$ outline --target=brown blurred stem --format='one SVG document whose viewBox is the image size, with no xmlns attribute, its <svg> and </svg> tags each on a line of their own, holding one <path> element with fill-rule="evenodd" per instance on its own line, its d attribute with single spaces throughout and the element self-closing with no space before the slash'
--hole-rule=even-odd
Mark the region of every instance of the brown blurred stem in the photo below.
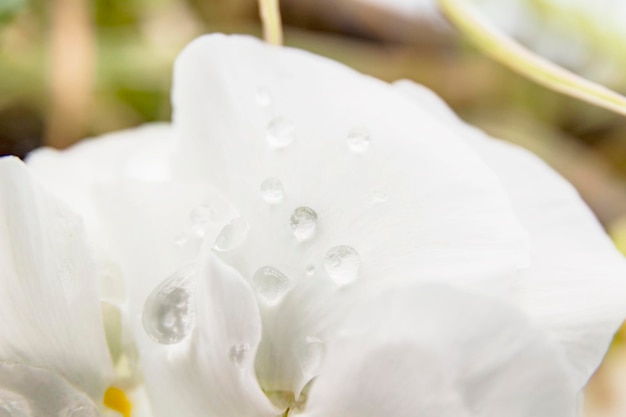
<svg viewBox="0 0 626 417">
<path fill-rule="evenodd" d="M 49 75 L 49 90 L 50 98 L 46 137 L 46 144 L 58 148 L 64 148 L 79 140 L 86 132 L 90 116 L 92 88 L 93 90 L 95 47 L 94 36 L 90 17 L 89 0 L 50 0 L 50 8 L 51 21 Z"/>
<path fill-rule="evenodd" d="M 279 0 L 259 0 L 259 9 L 263 27 L 265 41 L 271 44 L 278 45 L 283 45 L 283 35 Z"/>
</svg>

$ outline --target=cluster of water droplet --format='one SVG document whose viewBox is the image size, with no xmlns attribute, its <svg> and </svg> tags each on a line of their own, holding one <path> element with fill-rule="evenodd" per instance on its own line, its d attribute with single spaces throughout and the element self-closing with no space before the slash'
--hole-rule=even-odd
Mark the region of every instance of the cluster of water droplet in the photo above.
<svg viewBox="0 0 626 417">
<path fill-rule="evenodd" d="M 192 301 L 192 293 L 196 270 L 195 264 L 183 268 L 171 275 L 158 285 L 148 297 L 144 305 L 142 320 L 145 331 L 153 341 L 162 344 L 174 344 L 179 342 L 189 335 L 194 325 L 195 317 Z"/>
</svg>

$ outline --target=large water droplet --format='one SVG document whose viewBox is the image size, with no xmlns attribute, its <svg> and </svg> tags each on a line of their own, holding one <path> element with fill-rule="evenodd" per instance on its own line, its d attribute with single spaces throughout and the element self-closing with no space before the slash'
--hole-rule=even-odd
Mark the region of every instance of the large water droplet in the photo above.
<svg viewBox="0 0 626 417">
<path fill-rule="evenodd" d="M 85 400 L 80 400 L 75 403 L 67 406 L 60 411 L 59 417 L 97 417 L 100 415 L 95 405 L 87 403 Z"/>
<path fill-rule="evenodd" d="M 183 340 L 190 332 L 194 325 L 195 317 L 192 305 L 192 290 L 196 269 L 194 264 L 180 269 L 165 280 L 154 289 L 145 302 L 142 319 L 144 329 L 151 339 L 160 344 L 174 344 Z"/>
<path fill-rule="evenodd" d="M 205 236 L 207 227 L 211 221 L 213 216 L 213 211 L 209 204 L 200 204 L 192 209 L 189 215 L 190 226 L 192 233 L 201 238 Z"/>
<path fill-rule="evenodd" d="M 308 207 L 300 207 L 295 209 L 290 219 L 290 225 L 293 233 L 297 240 L 302 241 L 306 240 L 312 237 L 317 227 L 317 213 L 312 209 Z"/>
<path fill-rule="evenodd" d="M 316 269 L 314 265 L 310 264 L 305 267 L 305 271 L 306 275 L 310 277 L 314 275 Z"/>
<path fill-rule="evenodd" d="M 229 359 L 237 368 L 242 369 L 244 368 L 248 358 L 250 350 L 250 344 L 238 344 L 230 347 L 229 353 Z"/>
<path fill-rule="evenodd" d="M 319 372 L 325 358 L 326 352 L 326 345 L 320 338 L 310 336 L 305 338 L 298 350 L 298 354 L 300 365 L 302 372 L 306 377 L 311 378 L 315 377 Z"/>
<path fill-rule="evenodd" d="M 360 266 L 360 258 L 355 249 L 349 246 L 338 246 L 331 249 L 327 253 L 324 262 L 325 269 L 330 277 L 332 279 L 339 285 L 345 285 L 350 283 L 357 279 Z"/>
<path fill-rule="evenodd" d="M 257 105 L 262 108 L 270 106 L 272 103 L 272 98 L 268 88 L 263 86 L 257 89 L 255 97 Z"/>
<path fill-rule="evenodd" d="M 23 397 L 15 392 L 3 389 L 0 388 L 0 417 L 32 417 L 32 411 L 27 400 Z"/>
<path fill-rule="evenodd" d="M 366 128 L 362 127 L 358 127 L 351 129 L 347 136 L 347 143 L 350 150 L 357 153 L 361 153 L 367 151 L 370 146 L 370 136 L 369 132 Z"/>
<path fill-rule="evenodd" d="M 228 251 L 233 249 L 245 241 L 249 230 L 249 226 L 248 222 L 241 218 L 235 218 L 227 225 L 223 227 L 223 228 L 217 237 L 214 245 L 214 249 L 221 252 Z"/>
<path fill-rule="evenodd" d="M 257 270 L 253 277 L 253 285 L 258 292 L 265 300 L 271 304 L 276 303 L 289 288 L 289 279 L 281 272 L 277 269 L 271 266 L 264 266 Z"/>
<path fill-rule="evenodd" d="M 267 140 L 270 146 L 274 148 L 283 148 L 288 146 L 295 140 L 295 126 L 292 121 L 284 117 L 277 117 L 270 122 L 267 127 Z"/>
<path fill-rule="evenodd" d="M 283 200 L 284 196 L 284 191 L 282 183 L 279 179 L 273 177 L 269 177 L 263 181 L 260 188 L 262 196 L 265 202 L 271 204 L 275 204 L 279 203 Z"/>
</svg>

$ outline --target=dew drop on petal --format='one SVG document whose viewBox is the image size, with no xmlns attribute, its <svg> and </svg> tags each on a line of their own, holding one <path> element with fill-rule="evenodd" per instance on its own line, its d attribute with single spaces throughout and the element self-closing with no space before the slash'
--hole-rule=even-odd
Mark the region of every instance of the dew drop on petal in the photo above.
<svg viewBox="0 0 626 417">
<path fill-rule="evenodd" d="M 365 152 L 369 149 L 370 145 L 370 136 L 369 132 L 366 128 L 362 127 L 358 127 L 351 129 L 347 136 L 347 143 L 350 150 L 356 153 L 361 153 Z"/>
<path fill-rule="evenodd" d="M 268 303 L 273 304 L 277 302 L 285 293 L 289 287 L 289 279 L 281 272 L 277 269 L 271 266 L 264 266 L 257 270 L 253 277 L 253 286 L 257 291 Z"/>
<path fill-rule="evenodd" d="M 100 415 L 94 404 L 90 404 L 83 400 L 81 400 L 67 406 L 60 411 L 59 417 L 99 417 Z"/>
<path fill-rule="evenodd" d="M 272 98 L 270 93 L 267 87 L 259 87 L 256 92 L 255 99 L 258 106 L 264 108 L 270 106 L 272 103 Z"/>
<path fill-rule="evenodd" d="M 267 126 L 267 140 L 270 146 L 274 148 L 283 148 L 288 146 L 295 140 L 295 126 L 290 119 L 281 116 L 273 119 Z"/>
<path fill-rule="evenodd" d="M 229 359 L 237 368 L 242 369 L 245 365 L 249 354 L 250 348 L 250 344 L 238 344 L 230 347 L 229 353 Z"/>
<path fill-rule="evenodd" d="M 306 377 L 311 378 L 317 376 L 322 366 L 326 353 L 326 345 L 320 338 L 310 336 L 305 338 L 298 350 L 298 354 L 300 365 L 302 372 Z"/>
<path fill-rule="evenodd" d="M 223 228 L 217 237 L 214 245 L 214 249 L 221 252 L 232 250 L 244 242 L 247 236 L 249 230 L 249 226 L 248 222 L 241 218 L 235 218 L 227 225 L 223 227 Z"/>
<path fill-rule="evenodd" d="M 279 203 L 283 200 L 284 196 L 284 189 L 282 183 L 279 179 L 273 177 L 269 177 L 264 180 L 261 184 L 260 190 L 261 190 L 262 197 L 266 203 L 271 204 L 275 204 Z"/>
<path fill-rule="evenodd" d="M 154 289 L 145 302 L 142 317 L 143 327 L 150 338 L 154 341 L 161 344 L 174 344 L 183 340 L 191 331 L 194 325 L 195 317 L 192 305 L 192 287 L 196 270 L 195 264 L 182 268 L 167 278 Z"/>
<path fill-rule="evenodd" d="M 349 284 L 357 279 L 360 266 L 360 257 L 354 248 L 347 246 L 338 246 L 330 249 L 327 253 L 324 262 L 325 268 L 330 278 L 334 280 L 336 284 L 341 285 Z"/>
<path fill-rule="evenodd" d="M 193 234 L 201 238 L 205 236 L 207 227 L 212 219 L 213 215 L 211 207 L 207 204 L 200 204 L 192 209 L 189 215 L 190 227 Z"/>
<path fill-rule="evenodd" d="M 3 389 L 0 388 L 0 417 L 32 417 L 32 411 L 28 402 L 25 398 L 15 392 Z"/>
<path fill-rule="evenodd" d="M 317 213 L 312 209 L 308 207 L 297 207 L 294 211 L 290 219 L 290 225 L 293 233 L 297 240 L 302 241 L 306 240 L 312 237 L 315 232 L 317 225 Z"/>
<path fill-rule="evenodd" d="M 308 265 L 305 267 L 305 271 L 306 275 L 310 277 L 314 275 L 316 269 L 314 265 Z"/>
</svg>

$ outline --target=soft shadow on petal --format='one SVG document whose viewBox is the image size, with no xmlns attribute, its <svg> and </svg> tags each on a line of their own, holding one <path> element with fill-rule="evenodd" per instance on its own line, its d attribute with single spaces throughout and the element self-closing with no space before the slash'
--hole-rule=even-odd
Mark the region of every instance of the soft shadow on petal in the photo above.
<svg viewBox="0 0 626 417">
<path fill-rule="evenodd" d="M 375 294 L 368 305 L 352 318 L 352 326 L 347 327 L 344 337 L 329 346 L 327 359 L 309 394 L 304 417 L 328 417 L 335 416 L 358 417 L 426 415 L 430 417 L 529 417 L 570 417 L 574 409 L 576 390 L 570 382 L 565 358 L 556 345 L 539 330 L 531 326 L 523 314 L 491 297 L 475 295 L 443 286 L 426 284 Z"/>
<path fill-rule="evenodd" d="M 261 321 L 252 290 L 236 271 L 225 265 L 212 254 L 208 253 L 203 259 L 196 290 L 197 327 L 190 339 L 178 345 L 160 345 L 144 346 L 144 373 L 155 416 L 167 417 L 171 416 L 200 417 L 211 415 L 223 417 L 267 417 L 279 415 L 281 411 L 273 406 L 258 385 L 254 369 L 254 358 L 261 336 Z"/>
<path fill-rule="evenodd" d="M 73 384 L 97 399 L 102 395 L 112 377 L 112 367 L 104 333 L 95 268 L 85 242 L 84 230 L 81 219 L 43 191 L 30 177 L 25 166 L 16 158 L 9 157 L 0 159 L 0 264 L 3 270 L 0 289 L 0 361 L 12 361 L 49 369 L 63 376 Z"/>
<path fill-rule="evenodd" d="M 430 110 L 433 116 L 465 138 L 497 174 L 505 187 L 518 217 L 531 236 L 532 255 L 530 268 L 522 272 L 514 290 L 514 296 L 521 307 L 541 326 L 551 331 L 563 345 L 574 368 L 577 385 L 583 386 L 598 366 L 615 332 L 626 316 L 626 261 L 616 249 L 592 213 L 571 185 L 530 152 L 515 146 L 491 138 L 480 131 L 465 124 L 430 90 L 408 81 L 395 83 L 399 92 L 413 99 L 418 108 Z"/>
<path fill-rule="evenodd" d="M 515 270 L 528 263 L 527 237 L 510 208 L 506 195 L 494 174 L 457 134 L 440 126 L 427 112 L 416 113 L 414 104 L 399 95 L 387 84 L 360 74 L 333 61 L 298 50 L 272 47 L 250 37 L 214 35 L 200 38 L 185 49 L 176 63 L 173 95 L 175 135 L 180 141 L 172 172 L 175 178 L 213 184 L 231 200 L 251 226 L 246 241 L 219 256 L 250 281 L 259 268 L 272 265 L 289 278 L 293 289 L 309 278 L 304 272 L 309 263 L 319 271 L 313 280 L 331 289 L 321 289 L 318 294 L 332 293 L 334 284 L 324 269 L 324 259 L 329 249 L 343 244 L 354 248 L 362 259 L 358 282 L 391 285 L 398 280 L 449 281 L 468 286 L 498 277 L 502 288 L 489 287 L 493 292 L 506 291 Z M 263 369 L 260 375 L 264 389 L 295 391 L 304 383 L 295 370 L 298 365 L 293 352 L 281 351 L 285 366 Z M 287 335 L 319 331 L 315 328 L 307 329 L 306 317 L 297 319 L 285 308 L 268 327 L 280 330 L 263 338 L 285 346 L 292 343 L 276 333 Z M 317 213 L 317 228 L 310 238 L 299 242 L 290 225 L 290 219 L 297 207 L 309 207 Z M 282 183 L 285 197 L 278 204 L 265 202 L 260 187 L 267 178 L 278 178 Z M 286 295 L 285 303 L 299 306 L 303 312 L 310 310 L 306 299 L 299 305 Z M 358 141 L 369 136 L 369 147 Z M 258 101 L 259 90 L 266 96 Z"/>
</svg>

